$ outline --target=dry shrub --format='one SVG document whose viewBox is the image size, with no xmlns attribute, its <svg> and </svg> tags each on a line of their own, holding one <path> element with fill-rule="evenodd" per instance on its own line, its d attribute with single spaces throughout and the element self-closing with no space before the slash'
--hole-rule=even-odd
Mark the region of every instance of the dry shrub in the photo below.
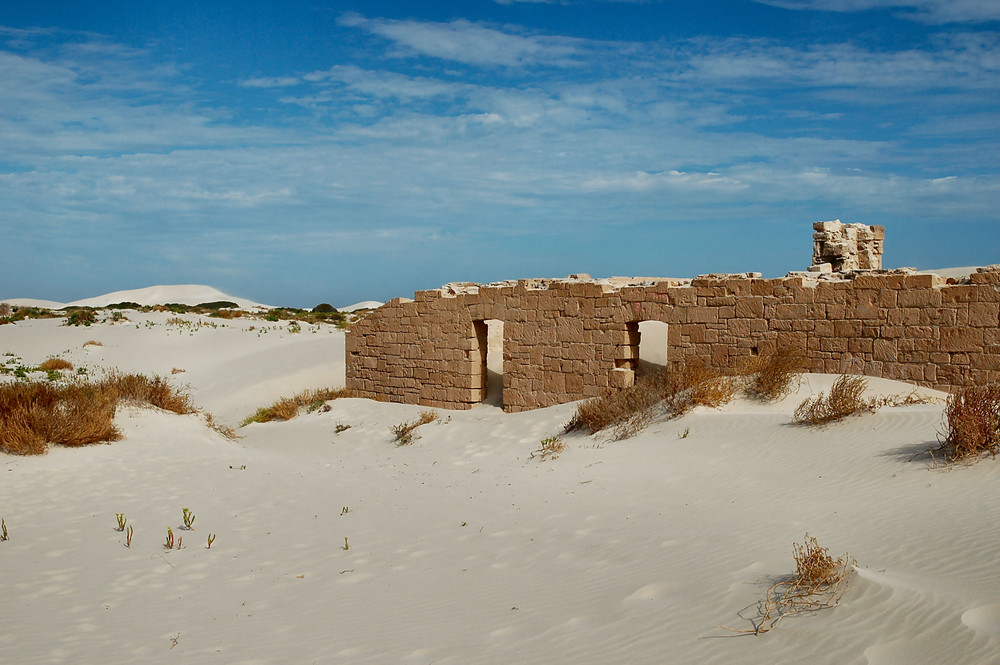
<svg viewBox="0 0 1000 665">
<path fill-rule="evenodd" d="M 741 364 L 740 373 L 746 376 L 745 391 L 748 397 L 765 401 L 775 401 L 786 397 L 796 385 L 801 373 L 809 368 L 808 360 L 800 350 L 789 347 L 782 347 L 771 353 L 749 358 Z"/>
<path fill-rule="evenodd" d="M 885 396 L 876 396 L 875 400 L 878 407 L 893 407 L 917 405 L 940 403 L 943 401 L 939 398 L 921 393 L 917 389 L 913 389 L 909 393 Z"/>
<path fill-rule="evenodd" d="M 679 417 L 697 405 L 717 407 L 731 400 L 735 392 L 735 383 L 732 377 L 727 376 L 697 360 L 695 360 L 663 372 L 640 377 L 632 386 L 606 396 L 592 399 L 581 403 L 565 428 L 566 432 L 583 429 L 593 433 L 612 428 L 611 437 L 614 441 L 632 437 L 645 428 L 661 410 L 670 418 Z"/>
<path fill-rule="evenodd" d="M 49 443 L 71 446 L 77 446 L 121 439 L 120 433 L 115 427 L 113 421 L 117 405 L 123 401 L 149 405 L 182 414 L 195 412 L 186 395 L 175 390 L 163 379 L 131 374 L 114 374 L 96 383 L 79 381 L 57 386 L 49 382 L 22 382 L 0 385 L 0 451 L 12 454 L 40 454 L 45 452 Z"/>
<path fill-rule="evenodd" d="M 751 617 L 744 616 L 745 609 L 738 614 L 751 622 L 753 628 L 743 630 L 721 627 L 734 632 L 758 634 L 770 631 L 784 616 L 801 613 L 809 613 L 837 606 L 847 589 L 856 561 L 846 553 L 835 559 L 830 554 L 828 549 L 820 546 L 815 538 L 806 533 L 803 544 L 793 543 L 793 554 L 796 564 L 796 574 L 772 585 L 767 591 L 764 600 L 749 606 L 756 608 L 756 615 Z"/>
<path fill-rule="evenodd" d="M 606 396 L 590 399 L 579 404 L 574 415 L 564 430 L 568 432 L 584 428 L 592 434 L 613 427 L 612 438 L 616 440 L 627 438 L 641 431 L 654 417 L 664 398 L 663 387 L 666 375 L 662 374 L 642 376 L 631 386 Z"/>
<path fill-rule="evenodd" d="M 253 414 L 242 421 L 240 427 L 256 422 L 262 423 L 274 421 L 286 421 L 296 417 L 301 408 L 306 408 L 308 413 L 323 407 L 326 401 L 330 401 L 343 397 L 351 397 L 351 392 L 345 388 L 322 388 L 305 390 L 289 398 L 281 398 L 267 407 L 261 407 Z"/>
<path fill-rule="evenodd" d="M 187 414 L 195 412 L 188 394 L 171 386 L 165 378 L 156 376 L 151 378 L 144 375 L 132 374 L 123 374 L 114 372 L 102 381 L 102 385 L 115 396 L 116 402 L 121 401 L 149 405 L 178 414 Z"/>
<path fill-rule="evenodd" d="M 0 384 L 0 450 L 9 454 L 22 455 L 43 454 L 46 450 L 45 424 L 47 416 L 57 402 L 56 388 L 50 384 L 37 382 L 29 383 Z"/>
<path fill-rule="evenodd" d="M 74 367 L 72 363 L 64 359 L 56 357 L 53 357 L 48 359 L 39 365 L 39 368 L 46 371 L 53 370 L 72 370 Z"/>
<path fill-rule="evenodd" d="M 115 402 L 102 385 L 79 383 L 56 387 L 49 383 L 33 382 L 22 382 L 0 386 L 0 450 L 12 454 L 24 455 L 45 453 L 49 443 L 74 446 L 121 439 L 121 435 L 113 424 Z"/>
<path fill-rule="evenodd" d="M 873 412 L 879 407 L 878 399 L 864 399 L 863 394 L 868 384 L 867 379 L 861 375 L 840 375 L 832 386 L 828 396 L 821 392 L 818 396 L 806 398 L 796 409 L 793 416 L 793 421 L 799 424 L 815 426 L 822 425 L 866 411 Z"/>
<path fill-rule="evenodd" d="M 734 378 L 723 374 L 698 359 L 684 365 L 680 372 L 680 382 L 668 384 L 667 401 L 676 405 L 674 415 L 681 415 L 695 406 L 717 407 L 732 401 L 737 386 Z"/>
<path fill-rule="evenodd" d="M 422 411 L 417 419 L 390 427 L 390 431 L 393 433 L 395 442 L 399 446 L 408 445 L 416 438 L 415 431 L 418 427 L 434 421 L 439 418 L 438 414 L 434 411 Z"/>
<path fill-rule="evenodd" d="M 102 342 L 94 340 L 87 340 L 83 345 L 83 347 L 92 346 L 103 346 Z"/>
<path fill-rule="evenodd" d="M 58 402 L 48 415 L 45 436 L 50 442 L 68 446 L 78 446 L 118 440 L 122 437 L 113 421 L 117 404 L 117 400 L 113 391 L 100 384 L 75 383 L 61 388 Z"/>
<path fill-rule="evenodd" d="M 981 386 L 972 386 L 960 389 L 949 396 L 945 408 L 945 423 L 946 431 L 942 433 L 942 449 L 949 460 L 954 461 L 977 458 L 986 453 L 996 456 L 1000 449 L 1000 383 Z"/>
<path fill-rule="evenodd" d="M 234 440 L 241 438 L 233 428 L 227 425 L 222 424 L 215 421 L 214 417 L 211 413 L 203 412 L 204 419 L 207 426 L 227 439 Z"/>
</svg>

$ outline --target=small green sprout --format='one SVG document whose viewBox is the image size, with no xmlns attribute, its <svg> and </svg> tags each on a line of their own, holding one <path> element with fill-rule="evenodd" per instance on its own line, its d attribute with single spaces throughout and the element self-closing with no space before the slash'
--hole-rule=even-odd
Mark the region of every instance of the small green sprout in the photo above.
<svg viewBox="0 0 1000 665">
<path fill-rule="evenodd" d="M 689 436 L 690 432 L 690 427 L 688 427 L 682 432 L 678 432 L 678 438 L 681 439 L 685 439 Z"/>
<path fill-rule="evenodd" d="M 349 546 L 348 539 L 349 538 L 345 537 L 345 541 L 344 548 L 342 548 L 346 551 L 349 550 Z"/>
<path fill-rule="evenodd" d="M 174 536 L 171 527 L 167 526 L 167 534 L 164 547 L 169 550 L 169 549 L 173 549 L 174 545 Z"/>
<path fill-rule="evenodd" d="M 0 518 L 0 542 L 7 541 L 9 537 L 6 525 L 4 520 Z"/>
<path fill-rule="evenodd" d="M 340 515 L 342 516 L 349 513 L 350 511 L 349 507 L 347 506 L 343 506 Z"/>
<path fill-rule="evenodd" d="M 186 507 L 182 509 L 182 515 L 183 519 L 184 527 L 189 530 L 193 530 L 193 524 L 195 519 L 195 515 Z"/>
<path fill-rule="evenodd" d="M 128 525 L 126 531 L 125 530 L 126 536 L 126 547 L 130 548 L 133 534 L 134 530 L 132 525 Z"/>
<path fill-rule="evenodd" d="M 119 532 L 120 531 L 125 531 L 126 527 L 127 520 L 125 517 L 124 513 L 115 513 Z"/>
<path fill-rule="evenodd" d="M 210 549 L 216 538 L 216 534 L 213 533 L 208 535 L 207 542 L 207 549 Z"/>
</svg>

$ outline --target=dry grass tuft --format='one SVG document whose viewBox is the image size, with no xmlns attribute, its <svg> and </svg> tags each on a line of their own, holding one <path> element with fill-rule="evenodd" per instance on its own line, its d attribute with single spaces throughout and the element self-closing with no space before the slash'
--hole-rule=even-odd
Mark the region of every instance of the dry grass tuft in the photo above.
<svg viewBox="0 0 1000 665">
<path fill-rule="evenodd" d="M 84 348 L 88 346 L 103 346 L 103 343 L 99 341 L 95 340 L 87 340 L 83 345 Z"/>
<path fill-rule="evenodd" d="M 972 386 L 961 389 L 949 395 L 944 412 L 946 430 L 942 434 L 941 448 L 949 461 L 974 460 L 988 453 L 994 456 L 1000 451 L 1000 383 L 981 386 Z"/>
<path fill-rule="evenodd" d="M 344 388 L 337 389 L 327 388 L 305 390 L 289 398 L 282 398 L 267 407 L 261 407 L 253 414 L 242 421 L 240 427 L 256 422 L 262 423 L 274 421 L 286 421 L 296 417 L 301 408 L 306 408 L 308 413 L 323 407 L 325 402 L 343 397 L 352 397 L 350 391 Z"/>
<path fill-rule="evenodd" d="M 113 374 L 98 382 L 75 381 L 65 385 L 55 385 L 49 382 L 19 382 L 0 385 L 0 451 L 18 455 L 43 454 L 50 443 L 69 446 L 77 446 L 117 440 L 122 436 L 113 423 L 116 407 L 123 402 L 146 404 L 181 414 L 195 412 L 186 395 L 169 386 L 164 379 L 131 374 Z"/>
<path fill-rule="evenodd" d="M 808 370 L 809 362 L 801 351 L 788 347 L 782 347 L 773 353 L 749 358 L 740 366 L 740 373 L 747 376 L 744 390 L 749 398 L 765 401 L 776 401 L 785 397 L 795 388 L 802 372 Z"/>
<path fill-rule="evenodd" d="M 107 390 L 111 391 L 119 402 L 124 402 L 149 405 L 178 414 L 185 414 L 194 413 L 195 409 L 192 405 L 188 394 L 171 386 L 165 378 L 159 377 L 148 377 L 144 375 L 112 373 L 102 382 Z"/>
<path fill-rule="evenodd" d="M 847 589 L 856 561 L 846 553 L 835 559 L 830 554 L 827 548 L 820 547 L 816 539 L 806 533 L 803 544 L 793 543 L 793 554 L 796 564 L 796 575 L 771 585 L 767 591 L 764 600 L 749 606 L 756 608 L 756 615 L 751 617 L 742 616 L 748 607 L 738 614 L 750 621 L 753 627 L 749 629 L 736 629 L 721 627 L 736 633 L 757 635 L 772 630 L 783 617 L 791 614 L 810 613 L 837 606 Z"/>
<path fill-rule="evenodd" d="M 580 403 L 572 419 L 566 426 L 566 432 L 582 429 L 594 434 L 614 426 L 615 430 L 612 437 L 616 440 L 630 437 L 644 428 L 651 421 L 663 399 L 662 387 L 663 375 L 650 375 L 639 378 L 634 385 L 604 397 L 595 398 Z"/>
<path fill-rule="evenodd" d="M 736 382 L 734 377 L 726 375 L 700 361 L 686 363 L 680 373 L 680 381 L 669 385 L 667 397 L 680 397 L 673 400 L 668 399 L 668 403 L 676 404 L 673 415 L 681 415 L 695 406 L 719 407 L 731 401 L 736 393 Z"/>
<path fill-rule="evenodd" d="M 39 365 L 40 369 L 48 371 L 53 370 L 72 370 L 74 367 L 72 363 L 64 359 L 56 357 L 53 357 L 48 359 Z"/>
<path fill-rule="evenodd" d="M 584 429 L 592 433 L 611 429 L 611 439 L 619 440 L 631 437 L 644 429 L 658 413 L 663 412 L 669 418 L 679 417 L 697 405 L 717 407 L 730 401 L 735 393 L 736 383 L 733 377 L 727 376 L 697 360 L 660 373 L 640 377 L 633 386 L 604 397 L 588 400 L 578 405 L 576 413 L 565 428 L 566 432 Z"/>
<path fill-rule="evenodd" d="M 439 419 L 439 415 L 434 411 L 422 411 L 417 419 L 390 427 L 390 431 L 393 433 L 395 442 L 399 446 L 407 445 L 413 442 L 414 438 L 418 438 L 415 434 L 415 430 L 419 427 Z"/>
<path fill-rule="evenodd" d="M 868 384 L 867 379 L 861 375 L 840 375 L 833 385 L 828 395 L 821 394 L 805 399 L 796 409 L 793 416 L 793 421 L 799 424 L 818 426 L 839 420 L 865 411 L 874 412 L 880 404 L 877 399 L 864 399 L 863 394 Z"/>
</svg>

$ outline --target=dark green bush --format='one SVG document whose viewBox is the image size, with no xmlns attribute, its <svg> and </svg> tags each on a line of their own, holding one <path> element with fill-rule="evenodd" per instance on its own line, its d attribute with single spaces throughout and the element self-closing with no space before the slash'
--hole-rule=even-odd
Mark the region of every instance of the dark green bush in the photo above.
<svg viewBox="0 0 1000 665">
<path fill-rule="evenodd" d="M 96 314 L 94 309 L 90 308 L 77 308 L 68 310 L 66 322 L 66 326 L 77 326 L 81 325 L 88 326 L 96 322 Z"/>
<path fill-rule="evenodd" d="M 223 308 L 234 309 L 239 307 L 237 303 L 230 301 L 213 301 L 211 302 L 201 303 L 195 306 L 199 309 L 217 310 Z"/>
</svg>

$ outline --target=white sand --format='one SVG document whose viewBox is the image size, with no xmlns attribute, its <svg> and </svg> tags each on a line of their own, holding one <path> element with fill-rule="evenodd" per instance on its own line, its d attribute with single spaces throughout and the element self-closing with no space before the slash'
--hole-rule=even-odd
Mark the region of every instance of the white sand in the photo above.
<svg viewBox="0 0 1000 665">
<path fill-rule="evenodd" d="M 829 387 L 834 377 L 814 375 L 792 396 L 773 406 L 737 401 L 720 410 L 698 409 L 679 420 L 655 423 L 634 439 L 614 443 L 579 435 L 565 436 L 569 449 L 555 461 L 529 460 L 542 438 L 559 433 L 575 408 L 570 404 L 514 415 L 487 404 L 422 427 L 412 446 L 395 447 L 388 427 L 416 417 L 423 408 L 347 398 L 287 423 L 251 424 L 234 443 L 207 429 L 200 418 L 133 409 L 119 411 L 125 441 L 79 449 L 53 448 L 45 457 L 0 457 L 0 511 L 11 536 L 0 547 L 0 663 L 769 663 L 1000 663 L 1000 500 L 1000 460 L 940 472 L 915 454 L 935 444 L 941 405 L 888 408 L 816 431 L 789 425 L 790 412 L 805 395 Z M 344 382 L 342 332 L 303 325 L 297 334 L 280 324 L 183 316 L 191 325 L 166 324 L 173 315 L 125 313 L 131 322 L 70 328 L 48 319 L 0 326 L 0 349 L 33 364 L 57 354 L 94 373 L 108 367 L 163 374 L 190 385 L 195 401 L 229 425 L 280 396 Z M 849 551 L 862 566 L 838 609 L 785 619 L 766 636 L 733 637 L 715 625 L 749 628 L 736 613 L 761 598 L 770 581 L 793 572 L 792 547 L 807 531 L 836 554 Z M 124 512 L 136 531 L 130 550 L 115 527 L 115 512 Z M 167 526 L 184 539 L 185 550 L 163 549 Z M 878 393 L 908 392 L 908 385 L 872 379 Z M 180 529 L 182 506 L 197 514 L 193 532 Z M 204 548 L 208 533 L 218 534 L 212 549 Z"/>
</svg>

